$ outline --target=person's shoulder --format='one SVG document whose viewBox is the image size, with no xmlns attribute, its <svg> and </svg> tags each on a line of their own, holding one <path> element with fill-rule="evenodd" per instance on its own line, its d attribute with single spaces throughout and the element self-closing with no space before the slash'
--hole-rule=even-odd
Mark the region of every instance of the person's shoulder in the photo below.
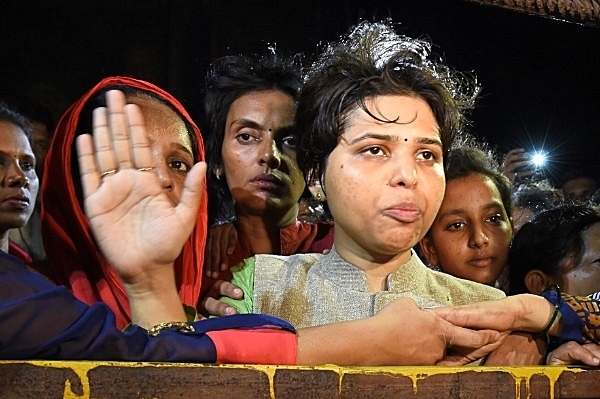
<svg viewBox="0 0 600 399">
<path fill-rule="evenodd" d="M 501 290 L 493 287 L 469 280 L 456 277 L 447 273 L 430 270 L 432 274 L 439 283 L 447 288 L 449 292 L 458 298 L 463 298 L 466 305 L 470 301 L 482 301 L 500 299 L 504 298 L 507 295 Z M 463 300 L 457 299 L 461 302 Z"/>
<path fill-rule="evenodd" d="M 297 254 L 285 256 L 269 254 L 255 255 L 255 273 L 258 274 L 263 273 L 286 275 L 292 273 L 307 273 L 310 268 L 324 255 L 316 253 L 308 253 L 304 254 Z"/>
<path fill-rule="evenodd" d="M 268 263 L 276 265 L 305 265 L 312 266 L 318 260 L 323 256 L 323 254 L 315 253 L 305 253 L 303 254 L 286 255 L 264 254 L 258 254 L 254 256 L 255 264 L 264 263 Z"/>
</svg>

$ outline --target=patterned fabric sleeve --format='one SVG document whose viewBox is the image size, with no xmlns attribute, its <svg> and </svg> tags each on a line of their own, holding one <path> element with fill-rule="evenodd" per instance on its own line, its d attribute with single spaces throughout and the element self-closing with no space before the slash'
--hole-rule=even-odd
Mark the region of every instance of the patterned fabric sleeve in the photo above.
<svg viewBox="0 0 600 399">
<path fill-rule="evenodd" d="M 553 342 L 558 344 L 569 341 L 575 341 L 581 344 L 588 343 L 593 343 L 600 344 L 600 301 L 593 296 L 574 296 L 561 292 L 559 296 L 555 290 L 545 291 L 542 295 L 549 301 L 555 305 L 560 300 L 560 308 L 562 323 L 562 329 L 559 337 L 554 337 Z"/>
</svg>

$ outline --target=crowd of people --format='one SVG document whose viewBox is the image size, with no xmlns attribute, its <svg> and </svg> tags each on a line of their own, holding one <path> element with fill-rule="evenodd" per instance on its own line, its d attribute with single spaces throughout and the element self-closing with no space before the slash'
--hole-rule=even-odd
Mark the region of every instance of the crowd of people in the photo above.
<svg viewBox="0 0 600 399">
<path fill-rule="evenodd" d="M 599 272 L 595 234 L 600 225 L 600 209 L 594 204 L 597 180 L 581 173 L 567 178 L 558 188 L 537 175 L 524 149 L 510 150 L 503 160 L 468 131 L 469 115 L 480 89 L 474 76 L 453 70 L 434 54 L 430 42 L 397 34 L 391 21 L 360 23 L 321 49 L 309 65 L 301 55 L 231 55 L 213 61 L 206 75 L 202 115 L 196 122 L 177 99 L 154 84 L 130 77 L 106 77 L 73 103 L 56 124 L 7 98 L 0 102 L 0 245 L 0 359 L 94 359 L 237 363 L 375 365 L 463 365 L 600 364 Z"/>
</svg>

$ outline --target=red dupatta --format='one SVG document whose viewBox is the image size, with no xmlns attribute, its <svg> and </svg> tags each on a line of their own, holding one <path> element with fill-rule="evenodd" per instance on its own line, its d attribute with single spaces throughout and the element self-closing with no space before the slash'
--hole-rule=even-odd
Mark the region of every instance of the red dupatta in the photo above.
<svg viewBox="0 0 600 399">
<path fill-rule="evenodd" d="M 130 322 L 131 315 L 126 292 L 117 274 L 101 253 L 94 239 L 77 192 L 79 177 L 71 168 L 72 162 L 76 162 L 74 143 L 81 113 L 86 103 L 109 86 L 124 85 L 153 93 L 174 107 L 193 129 L 197 143 L 197 160 L 205 160 L 204 148 L 201 132 L 181 104 L 173 96 L 151 83 L 127 77 L 110 77 L 101 81 L 68 109 L 59 121 L 47 156 L 42 184 L 42 232 L 48 261 L 38 266 L 39 270 L 57 283 L 67 285 L 77 298 L 88 304 L 101 301 L 107 304 L 116 315 L 118 328 L 122 328 Z M 196 307 L 200 291 L 205 244 L 207 233 L 207 197 L 205 193 L 199 211 L 196 226 L 175 263 L 176 283 L 182 303 Z M 91 127 L 84 129 L 91 133 Z"/>
</svg>

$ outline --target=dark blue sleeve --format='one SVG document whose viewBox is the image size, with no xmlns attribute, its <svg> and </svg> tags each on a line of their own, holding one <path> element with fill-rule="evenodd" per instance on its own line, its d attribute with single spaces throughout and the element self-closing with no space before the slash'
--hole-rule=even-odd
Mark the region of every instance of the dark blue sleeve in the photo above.
<svg viewBox="0 0 600 399">
<path fill-rule="evenodd" d="M 226 329 L 242 329 L 271 327 L 294 331 L 291 325 L 273 317 L 256 315 L 246 315 L 194 322 L 195 332 L 186 334 L 166 329 L 156 337 L 149 337 L 145 329 L 134 326 L 124 333 L 116 328 L 113 314 L 105 304 L 99 303 L 89 306 L 77 300 L 66 287 L 54 285 L 37 273 L 29 270 L 16 258 L 0 252 L 0 359 L 122 360 L 138 361 L 215 362 L 217 357 L 215 346 L 205 332 Z"/>
<path fill-rule="evenodd" d="M 559 337 L 551 337 L 551 343 L 550 348 L 554 348 L 566 342 L 573 341 L 582 344 L 586 342 L 585 327 L 585 323 L 577 312 L 571 307 L 560 293 L 554 290 L 547 290 L 542 293 L 542 296 L 555 306 L 559 302 L 559 310 L 561 314 L 562 322 L 562 329 Z"/>
</svg>

